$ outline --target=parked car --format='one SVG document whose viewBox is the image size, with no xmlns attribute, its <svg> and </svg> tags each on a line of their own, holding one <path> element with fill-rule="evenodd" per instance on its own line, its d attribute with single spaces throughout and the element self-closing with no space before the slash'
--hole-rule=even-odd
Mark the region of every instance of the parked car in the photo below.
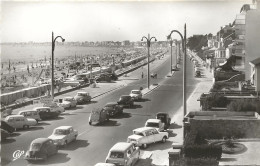
<svg viewBox="0 0 260 166">
<path fill-rule="evenodd" d="M 151 73 L 151 77 L 153 78 L 157 78 L 157 73 Z"/>
<path fill-rule="evenodd" d="M 167 138 L 168 140 L 168 132 L 160 132 L 156 129 L 151 127 L 141 127 L 143 128 L 138 128 L 133 130 L 133 135 L 130 135 L 127 140 L 127 142 L 135 144 L 135 145 L 140 147 L 141 145 L 144 148 L 148 147 L 147 146 L 147 144 L 149 144 L 161 141 L 161 142 L 165 143 Z"/>
<path fill-rule="evenodd" d="M 103 73 L 107 75 L 111 78 L 111 80 L 117 81 L 115 80 L 118 80 L 118 76 L 114 73 Z"/>
<path fill-rule="evenodd" d="M 77 92 L 77 95 L 73 98 L 76 100 L 77 104 L 82 104 L 83 103 L 90 102 L 91 101 L 91 97 L 88 92 Z"/>
<path fill-rule="evenodd" d="M 56 154 L 57 154 L 58 150 L 57 147 L 51 139 L 47 138 L 38 138 L 34 140 L 31 143 L 29 148 L 25 154 L 25 155 L 24 159 L 30 162 L 33 161 L 42 160 L 46 160 L 48 157 L 49 156 Z"/>
<path fill-rule="evenodd" d="M 95 79 L 97 83 L 100 82 L 111 82 L 112 80 L 112 78 L 107 74 L 102 73 L 102 74 L 96 76 Z"/>
<path fill-rule="evenodd" d="M 48 137 L 49 139 L 53 140 L 55 145 L 60 146 L 64 146 L 73 141 L 75 141 L 78 135 L 78 131 L 76 130 L 71 126 L 61 126 L 59 127 L 54 129 L 52 135 Z"/>
<path fill-rule="evenodd" d="M 6 122 L 3 120 L 1 120 L 1 124 L 0 128 L 5 130 L 6 131 L 10 133 L 13 133 L 15 130 L 15 128 L 11 126 Z"/>
<path fill-rule="evenodd" d="M 1 129 L 1 141 L 6 139 L 6 138 L 10 136 L 10 133 L 7 131 L 3 129 Z"/>
<path fill-rule="evenodd" d="M 63 102 L 59 104 L 60 106 L 66 109 L 67 108 L 76 107 L 77 103 L 77 101 L 73 98 L 75 97 L 66 97 L 61 101 Z"/>
<path fill-rule="evenodd" d="M 49 119 L 53 119 L 57 118 L 60 114 L 60 113 L 55 111 L 53 112 L 50 107 L 37 107 L 37 109 L 36 109 L 39 113 L 41 119 L 44 120 Z"/>
<path fill-rule="evenodd" d="M 119 105 L 117 104 L 119 103 L 114 102 L 110 102 L 106 104 L 104 108 L 105 109 L 108 111 L 110 117 L 120 114 L 124 113 L 123 112 L 123 107 Z"/>
<path fill-rule="evenodd" d="M 145 127 L 152 127 L 158 130 L 159 131 L 164 131 L 165 125 L 166 124 L 162 123 L 160 119 L 148 119 L 145 124 Z"/>
<path fill-rule="evenodd" d="M 106 122 L 104 121 L 109 121 L 109 114 L 107 110 L 105 109 L 95 109 L 91 111 L 89 119 L 89 125 L 92 125 L 94 123 L 98 124 L 99 123 Z"/>
<path fill-rule="evenodd" d="M 132 90 L 130 94 L 129 94 L 132 98 L 134 100 L 141 100 L 142 98 L 142 94 L 141 90 Z"/>
<path fill-rule="evenodd" d="M 140 151 L 139 147 L 135 147 L 134 144 L 130 143 L 122 142 L 118 142 L 110 149 L 108 154 L 106 158 L 106 163 L 112 163 L 119 166 L 132 166 L 139 160 L 140 156 Z"/>
<path fill-rule="evenodd" d="M 27 118 L 35 119 L 37 123 L 39 123 L 37 122 L 41 120 L 41 119 L 38 111 L 34 110 L 25 110 L 23 111 L 19 111 L 18 115 L 22 115 Z"/>
<path fill-rule="evenodd" d="M 197 70 L 195 73 L 195 77 L 200 77 L 201 76 L 201 72 Z"/>
<path fill-rule="evenodd" d="M 158 112 L 156 115 L 156 119 L 160 119 L 162 123 L 163 122 L 165 124 L 164 127 L 165 130 L 169 128 L 171 123 L 171 118 L 170 118 L 168 113 L 162 112 Z"/>
<path fill-rule="evenodd" d="M 22 128 L 24 129 L 28 128 L 27 129 L 31 126 L 35 126 L 37 123 L 35 119 L 26 118 L 22 115 L 10 115 L 5 118 L 5 122 L 8 122 L 6 123 L 16 129 Z"/>
<path fill-rule="evenodd" d="M 50 103 L 46 103 L 42 106 L 45 107 L 50 107 L 51 109 L 51 111 L 55 111 L 61 113 L 65 112 L 65 109 L 57 104 L 58 103 L 52 102 Z"/>
<path fill-rule="evenodd" d="M 117 103 L 120 105 L 131 107 L 134 105 L 134 102 L 131 96 L 129 95 L 122 95 L 119 99 L 119 101 Z"/>
</svg>

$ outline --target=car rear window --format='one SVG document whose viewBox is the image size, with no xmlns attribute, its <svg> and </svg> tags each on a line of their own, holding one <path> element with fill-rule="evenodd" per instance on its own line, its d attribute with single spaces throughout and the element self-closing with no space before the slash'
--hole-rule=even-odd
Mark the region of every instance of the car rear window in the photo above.
<svg viewBox="0 0 260 166">
<path fill-rule="evenodd" d="M 148 122 L 146 126 L 149 127 L 159 127 L 159 124 L 158 123 Z"/>
<path fill-rule="evenodd" d="M 143 136 L 145 135 L 141 132 L 134 131 L 134 134 L 137 135 Z"/>
<path fill-rule="evenodd" d="M 68 130 L 56 129 L 54 134 L 57 135 L 66 135 L 70 132 Z"/>
<path fill-rule="evenodd" d="M 42 144 L 40 143 L 33 143 L 30 148 L 32 150 L 40 150 Z"/>
<path fill-rule="evenodd" d="M 124 158 L 124 153 L 120 152 L 111 152 L 110 157 L 111 158 Z"/>
</svg>

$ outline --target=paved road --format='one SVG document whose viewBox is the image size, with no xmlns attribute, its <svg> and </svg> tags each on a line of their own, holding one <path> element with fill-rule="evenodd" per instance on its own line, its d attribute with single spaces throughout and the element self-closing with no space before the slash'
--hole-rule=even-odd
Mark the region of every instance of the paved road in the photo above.
<svg viewBox="0 0 260 166">
<path fill-rule="evenodd" d="M 16 150 L 26 150 L 33 139 L 40 137 L 48 137 L 54 128 L 63 125 L 71 125 L 80 132 L 77 141 L 70 144 L 65 148 L 60 149 L 58 154 L 50 158 L 45 163 L 38 163 L 38 165 L 65 165 L 70 166 L 93 165 L 98 162 L 103 162 L 110 148 L 116 143 L 122 141 L 126 141 L 127 137 L 131 134 L 133 129 L 143 126 L 146 120 L 154 117 L 157 112 L 161 111 L 170 113 L 170 115 L 174 115 L 175 111 L 182 106 L 182 71 L 175 72 L 173 77 L 165 77 L 169 72 L 169 66 L 170 62 L 166 61 L 164 64 L 154 70 L 158 75 L 157 79 L 151 79 L 151 84 L 158 83 L 160 86 L 145 96 L 145 101 L 135 103 L 135 108 L 129 109 L 124 109 L 124 113 L 121 117 L 112 119 L 102 126 L 88 126 L 88 119 L 90 111 L 94 108 L 102 106 L 108 102 L 117 101 L 120 95 L 125 94 L 129 94 L 130 90 L 137 89 L 141 86 L 146 88 L 146 79 L 137 80 L 118 90 L 95 99 L 92 104 L 79 106 L 80 109 L 66 111 L 66 113 L 57 120 L 47 121 L 42 122 L 39 126 L 32 128 L 33 132 L 29 131 L 19 131 L 15 139 L 10 139 L 9 142 L 2 143 L 2 163 L 6 162 L 10 165 L 18 165 L 16 166 L 29 165 L 24 159 L 18 159 L 11 162 L 13 152 Z M 169 147 L 174 139 L 174 129 L 169 131 L 170 139 L 164 144 L 158 143 L 147 148 L 144 152 L 161 149 L 162 150 Z M 196 82 L 193 76 L 192 65 L 188 61 L 187 84 L 188 95 L 192 92 L 195 86 Z"/>
</svg>

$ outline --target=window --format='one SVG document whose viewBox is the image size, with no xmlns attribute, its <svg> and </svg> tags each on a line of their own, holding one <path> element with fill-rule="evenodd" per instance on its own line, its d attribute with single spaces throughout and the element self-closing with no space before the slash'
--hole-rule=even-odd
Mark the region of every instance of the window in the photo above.
<svg viewBox="0 0 260 166">
<path fill-rule="evenodd" d="M 124 158 L 124 153 L 120 152 L 111 152 L 110 157 L 113 158 Z"/>
</svg>

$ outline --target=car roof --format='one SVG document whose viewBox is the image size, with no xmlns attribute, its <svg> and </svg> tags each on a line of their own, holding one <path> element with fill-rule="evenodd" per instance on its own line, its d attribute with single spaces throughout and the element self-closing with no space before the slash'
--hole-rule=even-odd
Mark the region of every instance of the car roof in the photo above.
<svg viewBox="0 0 260 166">
<path fill-rule="evenodd" d="M 129 95 L 122 95 L 119 97 L 132 97 Z"/>
<path fill-rule="evenodd" d="M 120 142 L 116 143 L 110 150 L 111 151 L 119 151 L 123 152 L 128 149 L 128 148 L 132 146 L 132 143 Z"/>
<path fill-rule="evenodd" d="M 32 143 L 43 143 L 51 139 L 47 138 L 38 138 L 34 140 L 33 139 Z"/>
<path fill-rule="evenodd" d="M 54 129 L 61 129 L 66 130 L 70 128 L 72 128 L 72 126 L 61 126 Z"/>
<path fill-rule="evenodd" d="M 72 99 L 74 97 L 72 97 L 66 96 L 68 97 L 64 97 L 64 99 Z"/>
<path fill-rule="evenodd" d="M 9 115 L 5 118 L 14 117 L 25 117 L 22 115 Z"/>
<path fill-rule="evenodd" d="M 18 114 L 25 112 L 38 112 L 35 110 L 22 110 L 24 111 L 19 111 Z"/>
<path fill-rule="evenodd" d="M 143 131 L 154 129 L 153 127 L 143 127 L 135 129 L 132 131 L 139 132 L 145 132 Z"/>
<path fill-rule="evenodd" d="M 140 92 L 140 90 L 130 90 L 132 91 L 136 91 Z"/>
<path fill-rule="evenodd" d="M 115 164 L 109 163 L 99 163 L 95 164 L 95 166 L 115 166 Z"/>
<path fill-rule="evenodd" d="M 76 92 L 78 93 L 82 93 L 87 94 L 89 92 Z"/>
<path fill-rule="evenodd" d="M 119 103 L 115 102 L 109 102 L 108 104 L 107 102 L 105 106 L 110 105 L 117 105 Z"/>
<path fill-rule="evenodd" d="M 162 120 L 158 119 L 149 119 L 145 122 L 149 122 L 158 123 Z"/>
<path fill-rule="evenodd" d="M 45 109 L 49 108 L 50 110 L 50 107 L 36 107 L 32 109 L 35 109 L 33 110 L 40 109 L 45 108 Z"/>
<path fill-rule="evenodd" d="M 159 112 L 155 115 L 167 115 L 168 113 L 163 112 Z"/>
</svg>

